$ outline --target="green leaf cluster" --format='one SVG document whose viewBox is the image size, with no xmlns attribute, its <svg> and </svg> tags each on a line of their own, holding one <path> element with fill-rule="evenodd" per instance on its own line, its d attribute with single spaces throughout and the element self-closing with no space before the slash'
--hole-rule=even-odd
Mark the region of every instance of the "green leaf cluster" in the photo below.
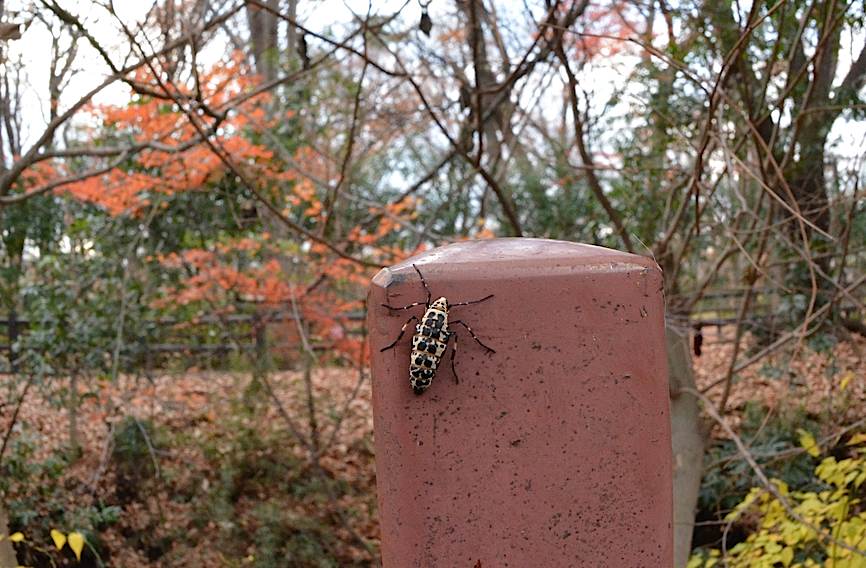
<svg viewBox="0 0 866 568">
<path fill-rule="evenodd" d="M 764 487 L 754 487 L 742 501 L 726 517 L 727 523 L 751 523 L 755 528 L 746 539 L 727 550 L 714 549 L 695 553 L 688 563 L 688 568 L 708 568 L 719 566 L 770 568 L 780 566 L 794 568 L 798 567 L 859 568 L 866 567 L 866 510 L 863 505 L 862 496 L 866 481 L 866 433 L 858 433 L 848 440 L 845 458 L 833 456 L 825 457 L 814 469 L 815 478 L 820 484 L 819 490 L 794 491 L 783 481 L 773 480 L 774 487 L 785 503 Z M 800 432 L 801 447 L 810 455 L 820 457 L 820 448 L 813 436 L 804 430 Z"/>
</svg>

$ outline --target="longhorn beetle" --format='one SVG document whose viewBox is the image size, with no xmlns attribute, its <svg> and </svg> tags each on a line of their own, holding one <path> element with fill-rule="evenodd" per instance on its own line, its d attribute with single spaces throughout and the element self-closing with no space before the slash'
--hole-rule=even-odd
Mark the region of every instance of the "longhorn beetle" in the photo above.
<svg viewBox="0 0 866 568">
<path fill-rule="evenodd" d="M 457 347 L 457 333 L 449 328 L 448 314 L 450 309 L 459 306 L 481 303 L 494 297 L 492 294 L 480 299 L 452 304 L 443 296 L 432 302 L 432 295 L 429 287 L 417 265 L 411 264 L 419 276 L 427 294 L 426 302 L 416 302 L 403 307 L 395 307 L 385 303 L 381 305 L 391 310 L 406 310 L 423 304 L 426 308 L 422 319 L 416 326 L 412 341 L 412 348 L 409 369 L 410 385 L 416 395 L 422 394 L 431 384 L 437 369 L 451 338 L 455 340 L 451 353 L 451 367 L 456 382 L 460 383 L 453 363 Z M 467 324 L 458 320 L 450 324 L 464 326 L 475 341 L 489 353 L 495 353 L 495 350 L 484 344 Z M 395 347 L 402 337 L 410 323 L 419 319 L 414 315 L 404 323 L 396 340 L 379 351 L 383 352 Z"/>
</svg>

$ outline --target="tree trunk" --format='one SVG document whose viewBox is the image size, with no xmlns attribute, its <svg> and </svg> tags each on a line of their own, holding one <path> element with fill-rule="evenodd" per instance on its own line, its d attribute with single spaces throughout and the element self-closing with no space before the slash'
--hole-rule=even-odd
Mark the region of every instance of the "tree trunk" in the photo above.
<svg viewBox="0 0 866 568">
<path fill-rule="evenodd" d="M 697 399 L 681 392 L 683 388 L 696 389 L 692 367 L 692 360 L 688 332 L 683 333 L 667 325 L 666 332 L 671 403 L 672 443 L 674 463 L 673 485 L 674 489 L 674 567 L 679 568 L 686 566 L 690 554 L 695 514 L 703 470 L 703 456 L 706 448 L 708 429 L 701 416 Z"/>
<path fill-rule="evenodd" d="M 11 542 L 8 538 L 3 538 L 0 542 L 0 568 L 13 568 L 18 566 L 16 555 Z M 9 533 L 8 524 L 8 517 L 4 508 L 0 504 L 0 536 L 8 537 Z"/>
<path fill-rule="evenodd" d="M 830 228 L 830 214 L 828 206 L 828 200 L 825 171 L 825 147 L 830 124 L 816 124 L 806 121 L 809 134 L 801 136 L 799 143 L 799 157 L 786 175 L 797 206 L 805 219 L 809 221 L 823 231 L 828 232 Z M 799 239 L 798 223 L 792 222 L 795 229 L 795 238 Z M 807 234 L 812 235 L 812 229 L 807 228 Z"/>
<path fill-rule="evenodd" d="M 279 21 L 272 11 L 266 10 L 254 5 L 247 5 L 247 17 L 250 34 L 250 40 L 256 71 L 266 80 L 272 79 L 276 76 L 279 65 L 278 25 Z M 274 11 L 279 11 L 279 0 L 268 0 L 265 4 Z"/>
<path fill-rule="evenodd" d="M 77 374 L 72 373 L 70 377 L 70 390 L 67 409 L 68 413 L 68 425 L 69 449 L 72 459 L 78 459 L 81 455 L 82 450 L 80 442 L 80 437 L 78 421 L 79 409 L 78 384 L 78 379 Z"/>
</svg>

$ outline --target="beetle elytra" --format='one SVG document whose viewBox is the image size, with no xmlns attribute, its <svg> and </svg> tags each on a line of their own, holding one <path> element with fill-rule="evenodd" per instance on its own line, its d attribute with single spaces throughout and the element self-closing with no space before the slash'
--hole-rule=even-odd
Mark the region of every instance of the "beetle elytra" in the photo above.
<svg viewBox="0 0 866 568">
<path fill-rule="evenodd" d="M 454 364 L 454 360 L 457 349 L 457 334 L 451 327 L 458 325 L 463 326 L 477 343 L 489 353 L 495 353 L 494 349 L 484 344 L 467 324 L 459 320 L 449 322 L 449 310 L 455 307 L 480 303 L 493 298 L 492 294 L 481 299 L 451 304 L 444 296 L 432 301 L 432 293 L 420 270 L 413 264 L 412 266 L 418 274 L 427 294 L 426 302 L 417 302 L 401 307 L 395 307 L 385 303 L 381 305 L 391 310 L 404 310 L 423 305 L 426 311 L 415 327 L 412 343 L 409 370 L 410 385 L 417 396 L 429 388 L 450 340 L 455 338 L 450 359 L 455 382 L 459 382 Z M 398 336 L 392 343 L 379 350 L 383 352 L 396 346 L 411 323 L 419 319 L 414 314 L 404 323 Z"/>
</svg>

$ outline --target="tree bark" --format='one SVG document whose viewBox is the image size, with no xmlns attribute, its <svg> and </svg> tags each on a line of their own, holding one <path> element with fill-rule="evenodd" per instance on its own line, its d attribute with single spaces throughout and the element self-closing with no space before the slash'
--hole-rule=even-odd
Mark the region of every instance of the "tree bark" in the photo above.
<svg viewBox="0 0 866 568">
<path fill-rule="evenodd" d="M 247 5 L 247 14 L 250 36 L 250 41 L 256 70 L 264 79 L 269 80 L 276 77 L 279 61 L 278 25 L 279 21 L 274 12 L 279 10 L 279 0 L 267 0 L 266 5 L 272 10 L 266 10 L 254 5 Z"/>
<path fill-rule="evenodd" d="M 10 83 L 4 75 L 0 89 L 0 158 L 4 158 L 4 142 L 2 138 L 5 132 L 8 143 L 13 150 L 17 147 L 16 139 L 11 136 L 16 133 L 11 127 L 14 120 L 12 113 L 12 94 L 10 88 Z M 18 566 L 16 554 L 9 538 L 8 515 L 4 505 L 0 502 L 0 537 L 4 537 L 0 542 L 0 568 L 13 568 Z M 17 39 L 20 35 L 20 25 L 5 23 L 0 26 L 0 35 L 4 35 L 3 39 Z M 0 0 L 0 17 L 5 13 L 5 2 Z M 0 161 L 0 174 L 4 171 L 5 159 Z M 0 56 L 6 55 L 1 50 Z M 14 341 L 10 337 L 10 344 Z"/>
<path fill-rule="evenodd" d="M 694 397 L 683 394 L 682 388 L 696 389 L 692 367 L 692 360 L 688 334 L 666 326 L 666 333 L 669 374 L 672 433 L 674 506 L 673 516 L 674 528 L 674 568 L 686 567 L 690 554 L 695 514 L 703 471 L 703 458 L 708 438 L 708 429 L 701 416 L 698 401 Z"/>
<path fill-rule="evenodd" d="M 15 568 L 18 564 L 16 554 L 11 542 L 8 538 L 3 538 L 0 542 L 0 568 Z M 2 505 L 0 505 L 0 536 L 8 537 L 9 533 L 8 524 L 8 516 Z"/>
</svg>

